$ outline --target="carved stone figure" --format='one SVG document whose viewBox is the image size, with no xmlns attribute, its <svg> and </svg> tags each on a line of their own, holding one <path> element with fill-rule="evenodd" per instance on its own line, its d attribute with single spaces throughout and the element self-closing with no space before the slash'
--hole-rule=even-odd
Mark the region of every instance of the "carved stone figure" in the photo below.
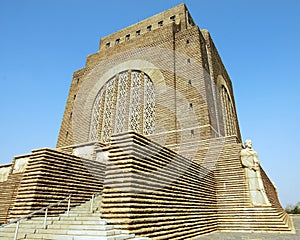
<svg viewBox="0 0 300 240">
<path fill-rule="evenodd" d="M 1 167 L 0 170 L 0 182 L 4 182 L 7 181 L 11 168 L 12 167 Z"/>
<path fill-rule="evenodd" d="M 254 206 L 269 206 L 271 205 L 266 194 L 261 176 L 260 169 L 260 165 L 257 152 L 252 149 L 252 141 L 250 140 L 246 140 L 245 143 L 245 148 L 241 150 L 240 157 L 241 155 L 241 163 L 245 170 L 246 180 L 248 184 L 250 193 L 250 198 L 253 205 Z"/>
<path fill-rule="evenodd" d="M 24 172 L 28 163 L 29 158 L 23 157 L 25 158 L 20 158 L 16 160 L 14 165 L 13 172 L 14 173 L 20 173 Z"/>
</svg>

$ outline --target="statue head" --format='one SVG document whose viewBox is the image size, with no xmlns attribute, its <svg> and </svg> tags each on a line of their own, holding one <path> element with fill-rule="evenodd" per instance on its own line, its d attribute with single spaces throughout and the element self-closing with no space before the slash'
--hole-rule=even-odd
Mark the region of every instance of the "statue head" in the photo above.
<svg viewBox="0 0 300 240">
<path fill-rule="evenodd" d="M 252 141 L 248 139 L 247 140 L 246 139 L 244 143 L 245 147 L 246 148 L 250 148 L 251 150 L 252 146 Z"/>
</svg>

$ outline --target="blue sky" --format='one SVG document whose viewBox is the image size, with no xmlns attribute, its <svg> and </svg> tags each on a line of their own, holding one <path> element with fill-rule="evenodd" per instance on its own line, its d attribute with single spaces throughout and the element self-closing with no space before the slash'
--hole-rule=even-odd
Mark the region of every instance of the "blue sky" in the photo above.
<svg viewBox="0 0 300 240">
<path fill-rule="evenodd" d="M 0 79 L 1 83 L 0 94 L 1 121 L 0 128 L 0 163 L 10 163 L 13 156 L 27 153 L 34 149 L 44 147 L 55 147 L 73 72 L 84 67 L 86 57 L 97 51 L 100 38 L 181 3 L 176 0 L 128 1 L 70 0 L 51 1 L 47 0 L 0 0 Z M 300 99 L 299 57 L 300 53 L 300 20 L 299 16 L 300 2 L 296 0 L 282 1 L 278 0 L 250 1 L 231 0 L 210 1 L 188 0 L 185 1 L 195 22 L 200 28 L 209 30 L 212 36 L 233 83 L 238 114 L 243 139 L 250 138 L 259 154 L 261 163 L 271 179 L 277 185 L 283 206 L 300 201 L 299 183 L 300 179 L 300 153 L 298 144 L 300 115 L 299 109 Z"/>
</svg>

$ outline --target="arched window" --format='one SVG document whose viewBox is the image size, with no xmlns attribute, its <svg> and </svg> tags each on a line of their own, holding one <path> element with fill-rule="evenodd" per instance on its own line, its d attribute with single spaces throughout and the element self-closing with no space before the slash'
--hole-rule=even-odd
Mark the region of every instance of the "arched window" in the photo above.
<svg viewBox="0 0 300 240">
<path fill-rule="evenodd" d="M 96 141 L 98 138 L 98 128 L 100 113 L 100 107 L 103 94 L 103 89 L 101 89 L 98 94 L 94 102 L 92 116 L 90 128 L 90 137 L 89 135 L 90 141 Z"/>
<path fill-rule="evenodd" d="M 237 121 L 235 112 L 234 107 L 229 94 L 225 86 L 223 85 L 222 84 L 220 91 L 222 105 L 223 119 L 225 132 L 227 136 L 234 135 L 238 134 L 237 133 L 236 122 Z"/>
<path fill-rule="evenodd" d="M 93 106 L 90 127 L 89 140 L 92 141 L 109 142 L 112 134 L 128 131 L 133 131 L 147 135 L 154 133 L 155 127 L 155 93 L 153 83 L 147 74 L 141 71 L 135 70 L 128 70 L 117 74 L 107 81 L 105 85 L 101 88 L 96 97 Z"/>
</svg>

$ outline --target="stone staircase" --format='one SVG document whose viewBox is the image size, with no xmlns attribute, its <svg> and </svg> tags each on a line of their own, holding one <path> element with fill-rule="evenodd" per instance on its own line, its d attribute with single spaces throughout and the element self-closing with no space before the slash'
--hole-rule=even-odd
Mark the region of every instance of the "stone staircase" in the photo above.
<svg viewBox="0 0 300 240">
<path fill-rule="evenodd" d="M 67 213 L 61 214 L 59 216 L 49 217 L 47 219 L 46 229 L 43 228 L 44 217 L 37 217 L 27 220 L 23 220 L 20 224 L 17 239 L 34 239 L 77 240 L 90 240 L 94 239 L 101 240 L 121 240 L 126 239 L 145 240 L 149 238 L 139 238 L 125 230 L 123 230 L 114 225 L 107 224 L 106 220 L 100 218 L 100 210 L 101 196 L 93 199 L 93 212 L 90 211 L 91 200 L 71 209 L 68 216 Z M 10 240 L 14 239 L 14 235 L 16 224 L 12 224 L 5 227 L 0 228 L 0 240 Z"/>
<path fill-rule="evenodd" d="M 263 207 L 255 207 L 251 206 L 250 200 L 245 179 L 244 169 L 241 166 L 239 153 L 241 149 L 240 144 L 234 143 L 227 143 L 224 148 L 216 167 L 215 174 L 218 205 L 218 229 L 222 231 L 254 231 L 252 230 L 263 231 L 290 232 L 293 228 L 292 223 L 289 217 L 281 207 L 277 196 L 274 192 L 274 187 L 270 180 L 266 176 L 262 169 L 262 176 L 267 194 L 272 205 Z"/>
</svg>

